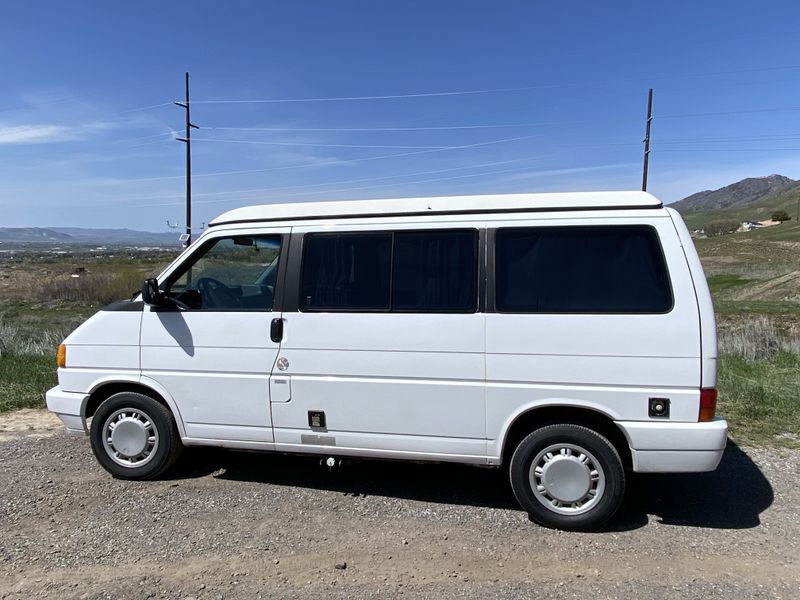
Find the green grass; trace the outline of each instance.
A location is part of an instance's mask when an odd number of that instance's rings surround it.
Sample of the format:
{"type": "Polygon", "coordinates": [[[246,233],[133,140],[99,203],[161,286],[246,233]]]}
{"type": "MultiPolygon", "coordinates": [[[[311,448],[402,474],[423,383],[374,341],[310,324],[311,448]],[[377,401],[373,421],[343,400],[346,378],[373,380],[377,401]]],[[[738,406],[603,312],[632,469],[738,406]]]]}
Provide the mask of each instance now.
{"type": "Polygon", "coordinates": [[[738,444],[761,445],[800,448],[800,354],[777,353],[762,360],[750,361],[732,356],[720,356],[718,379],[719,400],[717,413],[729,420],[730,435],[738,444]]]}
{"type": "Polygon", "coordinates": [[[0,412],[23,408],[43,407],[43,393],[57,383],[56,374],[55,356],[21,355],[3,353],[0,357],[0,412]]]}
{"type": "Polygon", "coordinates": [[[740,286],[745,285],[751,281],[750,279],[746,279],[738,274],[719,274],[707,277],[708,284],[712,294],[717,293],[721,291],[740,286]]]}

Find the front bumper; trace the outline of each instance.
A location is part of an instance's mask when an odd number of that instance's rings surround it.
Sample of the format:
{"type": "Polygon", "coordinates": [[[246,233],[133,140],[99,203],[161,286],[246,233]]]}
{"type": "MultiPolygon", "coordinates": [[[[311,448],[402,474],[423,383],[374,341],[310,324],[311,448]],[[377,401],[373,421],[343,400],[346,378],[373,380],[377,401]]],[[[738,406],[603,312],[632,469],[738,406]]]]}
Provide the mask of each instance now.
{"type": "Polygon", "coordinates": [[[62,391],[59,386],[55,386],[46,392],[46,403],[48,409],[59,417],[64,424],[68,432],[73,435],[88,435],[82,415],[84,404],[89,394],[66,392],[62,391]]]}
{"type": "Polygon", "coordinates": [[[727,441],[728,424],[723,418],[718,418],[709,422],[682,423],[664,422],[616,422],[628,440],[631,450],[634,472],[704,472],[716,469],[722,457],[727,441]]]}

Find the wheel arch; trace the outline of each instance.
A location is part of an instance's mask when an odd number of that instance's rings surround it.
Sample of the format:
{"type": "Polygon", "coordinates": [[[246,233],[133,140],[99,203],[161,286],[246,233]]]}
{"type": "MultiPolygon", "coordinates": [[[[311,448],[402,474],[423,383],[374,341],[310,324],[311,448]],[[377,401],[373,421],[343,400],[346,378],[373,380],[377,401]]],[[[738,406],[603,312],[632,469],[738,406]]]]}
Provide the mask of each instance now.
{"type": "Polygon", "coordinates": [[[143,394],[164,405],[172,414],[175,420],[179,433],[182,438],[186,436],[183,422],[176,403],[163,386],[148,378],[143,377],[136,380],[115,379],[101,381],[95,384],[83,402],[81,409],[81,417],[84,424],[84,429],[88,431],[87,419],[93,416],[101,403],[113,395],[122,392],[128,391],[143,394]]]}
{"type": "Polygon", "coordinates": [[[499,458],[503,464],[509,464],[511,456],[521,440],[533,430],[547,425],[560,424],[569,424],[580,425],[593,430],[607,438],[617,450],[626,469],[632,469],[632,455],[628,439],[615,422],[613,416],[591,405],[567,403],[547,403],[527,407],[520,410],[508,420],[503,432],[499,458]]]}

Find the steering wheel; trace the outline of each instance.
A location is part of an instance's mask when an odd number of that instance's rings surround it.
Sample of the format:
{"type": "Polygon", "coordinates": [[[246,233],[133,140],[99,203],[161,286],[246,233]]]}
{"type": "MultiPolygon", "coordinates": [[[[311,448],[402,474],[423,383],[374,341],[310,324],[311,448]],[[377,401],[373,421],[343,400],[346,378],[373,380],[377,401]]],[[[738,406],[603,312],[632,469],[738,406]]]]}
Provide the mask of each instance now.
{"type": "Polygon", "coordinates": [[[198,289],[203,299],[203,308],[237,308],[241,305],[238,297],[222,282],[214,278],[205,276],[198,279],[196,283],[198,289]]]}

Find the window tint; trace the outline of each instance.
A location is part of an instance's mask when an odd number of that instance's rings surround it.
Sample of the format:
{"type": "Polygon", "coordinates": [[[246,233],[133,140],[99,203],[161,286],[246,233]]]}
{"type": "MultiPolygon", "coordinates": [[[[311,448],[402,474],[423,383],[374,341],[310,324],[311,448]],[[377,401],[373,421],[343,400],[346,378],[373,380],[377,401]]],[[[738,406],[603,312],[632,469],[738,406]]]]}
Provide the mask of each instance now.
{"type": "Polygon", "coordinates": [[[390,233],[364,234],[309,234],[305,239],[301,289],[301,306],[310,309],[342,309],[346,310],[373,309],[390,309],[390,274],[392,237],[390,233]]]}
{"type": "Polygon", "coordinates": [[[476,249],[477,231],[431,231],[427,232],[399,232],[395,234],[393,259],[392,298],[392,310],[470,312],[475,310],[476,298],[476,249]]]}
{"type": "Polygon", "coordinates": [[[598,313],[658,313],[668,311],[672,305],[672,295],[663,255],[655,230],[648,226],[576,226],[503,229],[496,232],[495,272],[496,282],[496,308],[502,312],[598,313]]]}
{"type": "Polygon", "coordinates": [[[272,310],[281,243],[279,235],[262,236],[240,236],[218,239],[199,251],[169,279],[165,293],[193,309],[206,310],[272,310]]]}

